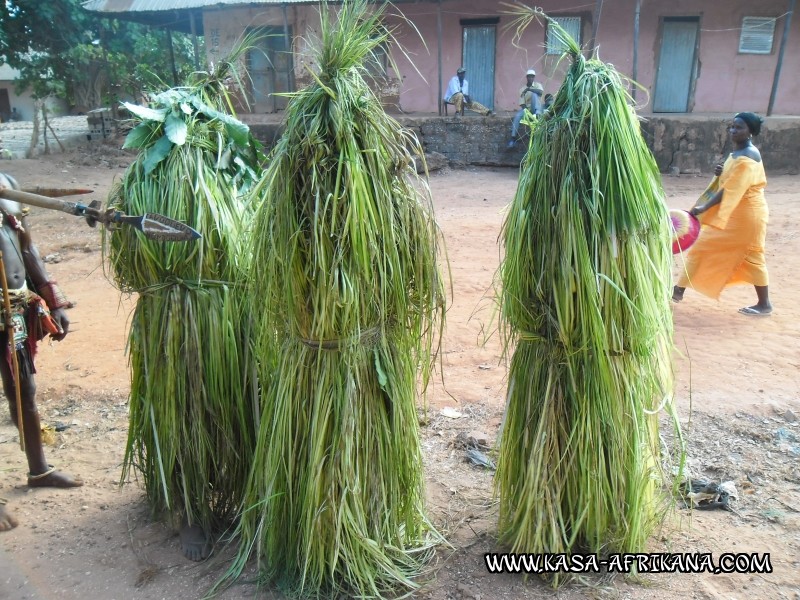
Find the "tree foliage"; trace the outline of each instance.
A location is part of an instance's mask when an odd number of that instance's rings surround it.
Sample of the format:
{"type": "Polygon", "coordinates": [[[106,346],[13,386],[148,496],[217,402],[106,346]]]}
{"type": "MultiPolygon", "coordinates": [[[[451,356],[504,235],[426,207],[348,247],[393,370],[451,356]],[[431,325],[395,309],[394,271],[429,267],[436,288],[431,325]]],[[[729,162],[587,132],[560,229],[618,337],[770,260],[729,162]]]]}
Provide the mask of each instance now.
{"type": "MultiPolygon", "coordinates": [[[[103,19],[82,9],[80,0],[5,0],[0,3],[0,64],[6,63],[19,71],[18,92],[30,89],[35,98],[57,96],[82,109],[89,109],[128,97],[136,98],[146,89],[163,87],[164,81],[174,83],[167,38],[163,30],[111,19],[103,19]]],[[[172,37],[178,78],[182,80],[193,68],[193,49],[191,41],[186,35],[174,33],[172,37]]]]}

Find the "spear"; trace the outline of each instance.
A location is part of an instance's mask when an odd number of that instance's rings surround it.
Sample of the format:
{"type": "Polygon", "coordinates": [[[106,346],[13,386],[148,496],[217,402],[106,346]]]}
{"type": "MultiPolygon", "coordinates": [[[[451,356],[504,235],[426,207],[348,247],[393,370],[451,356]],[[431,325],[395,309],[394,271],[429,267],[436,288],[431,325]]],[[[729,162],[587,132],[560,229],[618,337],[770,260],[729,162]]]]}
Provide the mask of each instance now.
{"type": "Polygon", "coordinates": [[[92,193],[95,191],[91,189],[75,188],[53,188],[36,186],[34,187],[28,187],[22,188],[22,191],[41,195],[53,198],[74,195],[80,195],[92,193]]]}
{"type": "Polygon", "coordinates": [[[148,213],[138,216],[130,216],[114,209],[102,210],[97,200],[88,205],[80,203],[60,200],[33,193],[3,188],[0,192],[0,198],[4,198],[21,203],[64,212],[72,215],[85,217],[90,226],[94,226],[98,222],[110,226],[116,224],[123,224],[131,226],[142,232],[147,238],[160,241],[188,241],[200,238],[201,234],[187,225],[178,221],[157,213],[148,213]]]}

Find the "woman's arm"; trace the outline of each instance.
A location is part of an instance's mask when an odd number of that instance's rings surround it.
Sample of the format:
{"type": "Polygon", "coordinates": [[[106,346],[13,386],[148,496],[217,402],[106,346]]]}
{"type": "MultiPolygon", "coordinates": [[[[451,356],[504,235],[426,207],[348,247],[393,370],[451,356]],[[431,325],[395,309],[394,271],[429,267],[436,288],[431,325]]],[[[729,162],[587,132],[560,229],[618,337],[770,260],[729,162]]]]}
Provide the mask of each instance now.
{"type": "Polygon", "coordinates": [[[705,204],[698,206],[692,208],[689,212],[694,216],[696,216],[705,212],[709,209],[721,202],[723,197],[724,189],[720,189],[705,204]]]}

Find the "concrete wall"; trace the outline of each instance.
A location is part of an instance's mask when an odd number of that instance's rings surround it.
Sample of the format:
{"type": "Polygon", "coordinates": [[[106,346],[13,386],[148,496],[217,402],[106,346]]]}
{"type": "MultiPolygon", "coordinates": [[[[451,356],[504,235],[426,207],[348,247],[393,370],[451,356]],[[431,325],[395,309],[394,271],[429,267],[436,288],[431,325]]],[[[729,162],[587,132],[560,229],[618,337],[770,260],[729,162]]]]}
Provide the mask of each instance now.
{"type": "MultiPolygon", "coordinates": [[[[662,18],[676,16],[699,17],[700,23],[698,69],[691,112],[713,112],[732,113],[743,110],[766,113],[775,72],[785,19],[777,19],[772,53],[766,55],[738,54],[739,40],[743,17],[779,17],[785,14],[788,7],[787,0],[760,0],[756,3],[745,0],[725,0],[721,2],[706,0],[674,0],[670,2],[642,1],[640,29],[638,81],[652,94],[658,65],[662,18]]],[[[800,15],[794,13],[773,113],[777,115],[800,115],[800,79],[796,76],[800,71],[800,15]]],[[[615,64],[621,71],[630,74],[628,64],[608,57],[605,52],[609,39],[614,39],[614,27],[619,35],[618,44],[624,44],[632,38],[624,33],[633,29],[633,2],[625,2],[630,5],[614,17],[617,25],[611,24],[603,13],[599,34],[601,58],[615,64]]],[[[642,112],[652,112],[649,102],[642,112]]]]}
{"type": "MultiPolygon", "coordinates": [[[[690,112],[733,112],[747,110],[766,113],[782,36],[784,19],[777,20],[772,54],[765,55],[738,54],[741,20],[746,16],[779,17],[787,11],[787,0],[765,0],[755,3],[744,0],[675,0],[671,2],[646,1],[641,1],[636,79],[646,90],[637,92],[641,113],[652,114],[651,97],[660,58],[661,29],[664,17],[697,17],[700,23],[698,69],[690,112]]],[[[442,87],[446,86],[461,61],[462,44],[460,18],[493,17],[501,19],[497,27],[495,109],[515,109],[519,87],[524,83],[524,72],[530,67],[537,69],[537,79],[547,91],[555,93],[563,79],[565,63],[559,62],[559,57],[545,54],[545,25],[533,21],[518,39],[514,39],[515,29],[504,5],[486,0],[444,0],[441,5],[442,33],[442,87]]],[[[402,110],[409,112],[432,112],[436,107],[438,87],[437,3],[400,4],[405,16],[416,25],[428,45],[426,49],[412,28],[397,21],[402,33],[397,38],[411,56],[419,75],[404,56],[398,58],[403,84],[400,97],[402,110]]],[[[597,38],[599,57],[630,77],[634,76],[633,47],[636,0],[606,0],[600,17],[597,38]]],[[[773,113],[800,115],[800,34],[800,14],[793,18],[773,113]]],[[[565,10],[563,1],[541,0],[535,4],[551,15],[583,16],[583,45],[589,44],[593,27],[592,3],[585,3],[582,8],[565,10]]]]}
{"type": "MultiPolygon", "coordinates": [[[[697,71],[689,110],[693,113],[732,113],[743,109],[763,113],[767,110],[781,42],[787,0],[676,0],[669,2],[641,0],[637,65],[633,62],[635,0],[606,0],[599,22],[597,37],[600,58],[615,65],[623,75],[635,76],[644,89],[636,91],[640,114],[652,114],[651,97],[659,63],[663,18],[668,17],[697,17],[700,25],[697,71]],[[766,55],[738,54],[738,44],[743,16],[778,17],[772,53],[766,55]]],[[[556,93],[567,64],[545,54],[545,25],[533,22],[517,40],[508,6],[493,0],[444,0],[440,1],[398,2],[396,6],[414,26],[390,13],[386,22],[396,28],[396,38],[405,53],[396,46],[391,50],[397,66],[379,87],[386,106],[407,113],[437,113],[443,90],[462,61],[462,19],[497,18],[494,109],[499,112],[516,110],[518,89],[524,82],[524,72],[531,67],[537,69],[537,79],[547,92],[556,93]],[[441,51],[441,72],[439,64],[438,18],[442,22],[441,51]]],[[[284,26],[283,7],[262,5],[207,10],[203,13],[208,57],[216,61],[227,52],[244,28],[260,25],[284,26]]],[[[800,115],[800,13],[793,17],[773,115],[800,115]]],[[[311,79],[305,66],[315,67],[307,52],[318,33],[319,20],[316,5],[288,5],[285,16],[294,34],[295,80],[298,89],[311,79]]],[[[565,7],[563,0],[540,0],[537,4],[550,15],[583,17],[582,43],[589,43],[593,26],[593,2],[580,4],[577,8],[565,7]]]]}
{"type": "MultiPolygon", "coordinates": [[[[29,90],[19,94],[16,93],[15,82],[8,80],[4,81],[0,79],[0,89],[6,89],[8,92],[11,108],[16,108],[19,120],[26,121],[32,120],[34,109],[34,100],[29,90]]],[[[62,116],[68,114],[68,108],[66,104],[63,100],[55,98],[48,98],[47,102],[48,114],[54,116],[62,116]]]]}
{"type": "MultiPolygon", "coordinates": [[[[420,139],[426,151],[442,153],[453,166],[468,165],[519,167],[526,146],[521,143],[510,152],[506,147],[509,137],[510,119],[494,117],[413,117],[399,117],[399,122],[414,131],[420,139]]],[[[662,173],[711,174],[716,163],[731,150],[727,135],[728,117],[698,117],[686,116],[651,117],[642,123],[642,132],[662,173]]],[[[800,118],[766,118],[761,135],[754,140],[762,154],[767,174],[800,173],[800,118]]],[[[281,133],[281,124],[250,124],[257,138],[270,148],[281,133]]]]}
{"type": "MultiPolygon", "coordinates": [[[[732,150],[727,131],[730,117],[708,117],[683,115],[661,118],[654,116],[643,122],[642,131],[662,173],[676,170],[683,173],[711,173],[715,165],[732,150]]],[[[765,119],[760,135],[752,140],[761,152],[766,172],[800,174],[800,119],[784,117],[771,117],[765,119]]]]}
{"type": "MultiPolygon", "coordinates": [[[[31,91],[27,90],[18,95],[16,91],[16,79],[19,75],[19,71],[10,67],[9,65],[5,64],[0,65],[0,89],[6,89],[8,94],[10,103],[10,108],[17,108],[18,120],[24,121],[33,120],[34,102],[31,91]]],[[[68,114],[69,110],[67,103],[59,98],[47,98],[46,105],[48,109],[48,114],[54,116],[62,116],[68,114]]]]}

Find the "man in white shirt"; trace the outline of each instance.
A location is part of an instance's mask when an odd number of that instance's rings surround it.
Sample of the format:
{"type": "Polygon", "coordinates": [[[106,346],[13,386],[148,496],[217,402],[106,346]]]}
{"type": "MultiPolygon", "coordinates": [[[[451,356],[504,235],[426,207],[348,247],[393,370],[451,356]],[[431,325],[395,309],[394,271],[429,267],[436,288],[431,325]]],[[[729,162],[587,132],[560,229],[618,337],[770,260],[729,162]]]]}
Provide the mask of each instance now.
{"type": "Polygon", "coordinates": [[[471,100],[468,89],[468,81],[465,79],[466,69],[461,67],[457,70],[457,74],[450,81],[444,96],[445,102],[455,105],[456,111],[456,115],[460,115],[464,107],[485,116],[493,115],[492,110],[475,101],[471,100]]]}
{"type": "Polygon", "coordinates": [[[508,148],[513,148],[517,142],[519,128],[522,118],[527,110],[537,116],[542,115],[542,99],[543,89],[542,85],[535,81],[536,73],[534,69],[529,69],[526,73],[526,85],[520,89],[519,100],[520,110],[516,113],[512,122],[511,139],[508,144],[508,148]]]}

